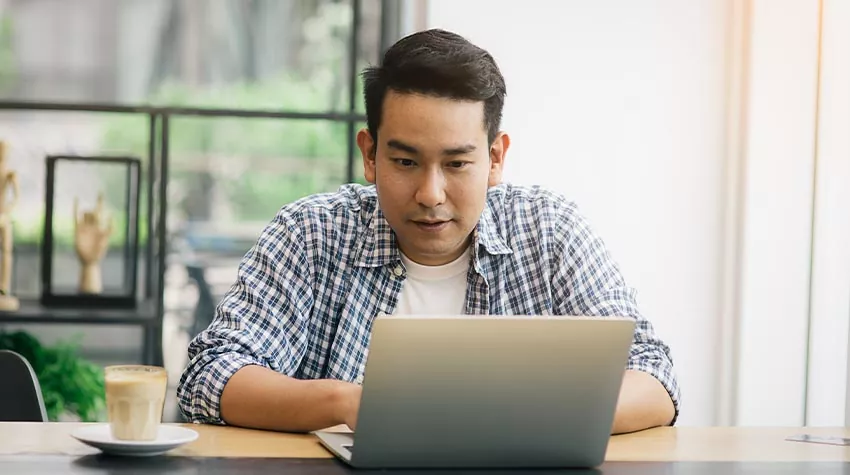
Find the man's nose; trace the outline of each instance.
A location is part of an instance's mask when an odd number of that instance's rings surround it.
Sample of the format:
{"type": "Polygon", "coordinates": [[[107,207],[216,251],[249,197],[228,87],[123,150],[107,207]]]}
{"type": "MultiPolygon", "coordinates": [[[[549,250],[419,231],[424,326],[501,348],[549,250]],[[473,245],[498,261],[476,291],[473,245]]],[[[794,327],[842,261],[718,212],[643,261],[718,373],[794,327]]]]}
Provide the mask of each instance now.
{"type": "Polygon", "coordinates": [[[426,171],[419,184],[416,195],[416,199],[419,204],[428,208],[434,208],[444,203],[446,198],[445,193],[446,182],[441,170],[430,170],[426,171]]]}

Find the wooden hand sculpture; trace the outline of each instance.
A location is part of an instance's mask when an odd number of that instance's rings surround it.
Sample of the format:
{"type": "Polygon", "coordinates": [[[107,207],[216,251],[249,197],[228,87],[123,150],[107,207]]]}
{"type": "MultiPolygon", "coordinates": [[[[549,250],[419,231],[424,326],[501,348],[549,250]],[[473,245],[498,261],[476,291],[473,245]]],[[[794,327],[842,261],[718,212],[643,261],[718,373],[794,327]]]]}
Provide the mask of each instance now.
{"type": "Polygon", "coordinates": [[[12,215],[19,196],[19,190],[16,173],[8,168],[6,155],[6,146],[5,142],[0,142],[0,261],[3,261],[0,265],[0,311],[16,311],[19,307],[19,300],[10,294],[11,289],[13,248],[12,215]]]}
{"type": "Polygon", "coordinates": [[[75,250],[81,265],[80,284],[80,292],[90,294],[99,294],[103,291],[100,263],[106,254],[112,229],[112,221],[111,217],[107,220],[104,214],[103,196],[101,192],[97,199],[97,204],[94,210],[83,212],[81,217],[78,211],[78,198],[74,199],[74,222],[75,250]]]}

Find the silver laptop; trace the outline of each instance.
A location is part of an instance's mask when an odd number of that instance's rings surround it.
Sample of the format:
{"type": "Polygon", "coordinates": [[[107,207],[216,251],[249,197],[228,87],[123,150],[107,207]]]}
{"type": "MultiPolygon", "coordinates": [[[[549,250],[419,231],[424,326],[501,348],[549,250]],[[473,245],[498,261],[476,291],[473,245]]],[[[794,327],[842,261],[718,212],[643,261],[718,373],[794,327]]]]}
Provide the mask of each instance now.
{"type": "Polygon", "coordinates": [[[336,456],[355,468],[587,468],[600,465],[604,460],[634,329],[633,318],[464,316],[434,317],[410,317],[388,316],[375,319],[363,381],[363,391],[355,433],[316,432],[320,442],[336,456]]]}

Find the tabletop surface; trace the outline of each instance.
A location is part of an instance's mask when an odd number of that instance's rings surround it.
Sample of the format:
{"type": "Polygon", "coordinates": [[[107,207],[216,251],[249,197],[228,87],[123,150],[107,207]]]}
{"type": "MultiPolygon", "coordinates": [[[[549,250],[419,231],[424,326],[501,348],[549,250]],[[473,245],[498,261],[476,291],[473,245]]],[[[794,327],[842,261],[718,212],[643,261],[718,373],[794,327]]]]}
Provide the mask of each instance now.
{"type": "MultiPolygon", "coordinates": [[[[320,445],[314,435],[271,432],[211,425],[181,424],[200,433],[198,439],[163,456],[146,459],[107,456],[69,436],[81,424],[73,423],[0,423],[0,473],[100,473],[129,472],[224,473],[228,472],[255,473],[286,470],[290,473],[325,475],[351,472],[320,445]]],[[[610,440],[604,465],[595,470],[573,471],[568,473],[777,473],[850,473],[850,447],[786,441],[787,436],[805,434],[850,437],[850,430],[843,428],[749,428],[725,427],[683,428],[657,428],[631,434],[613,436],[610,440]]],[[[537,474],[553,472],[534,470],[537,474]]]]}

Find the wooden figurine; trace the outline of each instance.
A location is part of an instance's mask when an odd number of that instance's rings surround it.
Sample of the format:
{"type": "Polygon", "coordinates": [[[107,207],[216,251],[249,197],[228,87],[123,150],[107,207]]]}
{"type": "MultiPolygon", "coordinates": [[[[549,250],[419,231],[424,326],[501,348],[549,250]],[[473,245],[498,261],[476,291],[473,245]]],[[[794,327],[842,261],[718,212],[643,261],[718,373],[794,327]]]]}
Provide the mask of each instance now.
{"type": "Polygon", "coordinates": [[[85,211],[80,215],[78,211],[78,198],[74,199],[74,223],[75,249],[81,265],[81,270],[79,286],[79,292],[86,294],[100,294],[103,290],[101,267],[101,262],[106,254],[112,229],[112,219],[105,216],[103,194],[99,193],[97,200],[97,205],[93,210],[85,211]]]}
{"type": "Polygon", "coordinates": [[[19,198],[19,191],[16,173],[8,168],[5,143],[0,142],[0,240],[2,244],[0,248],[0,258],[2,262],[0,266],[0,311],[17,311],[20,306],[19,300],[10,294],[11,288],[13,249],[12,214],[19,198]],[[11,197],[7,201],[7,196],[11,191],[11,197]]]}

